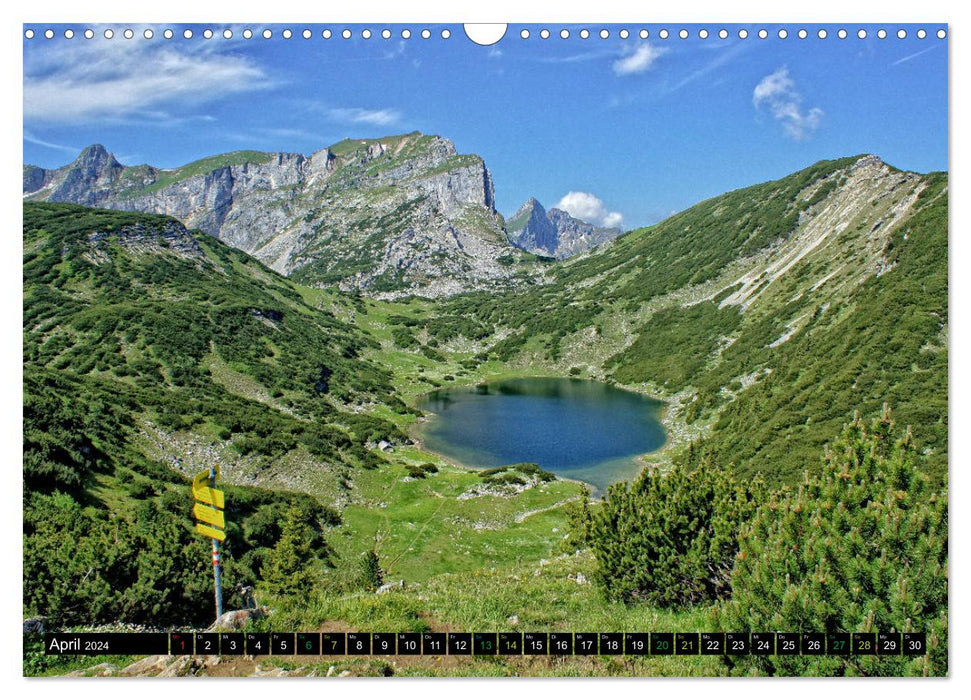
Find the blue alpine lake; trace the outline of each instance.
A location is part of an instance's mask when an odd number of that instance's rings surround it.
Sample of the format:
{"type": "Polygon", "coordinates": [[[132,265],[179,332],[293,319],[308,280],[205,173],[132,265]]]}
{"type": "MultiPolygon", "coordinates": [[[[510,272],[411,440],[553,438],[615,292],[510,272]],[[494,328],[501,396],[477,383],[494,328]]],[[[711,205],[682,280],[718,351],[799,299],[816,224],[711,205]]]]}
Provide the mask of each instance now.
{"type": "Polygon", "coordinates": [[[665,443],[665,434],[659,416],[663,404],[659,401],[599,382],[564,378],[525,378],[493,382],[472,387],[446,387],[427,394],[418,405],[421,409],[435,414],[423,427],[421,438],[428,449],[469,467],[486,468],[531,461],[560,476],[585,482],[602,492],[611,483],[636,477],[641,467],[636,457],[659,449],[665,443]]]}

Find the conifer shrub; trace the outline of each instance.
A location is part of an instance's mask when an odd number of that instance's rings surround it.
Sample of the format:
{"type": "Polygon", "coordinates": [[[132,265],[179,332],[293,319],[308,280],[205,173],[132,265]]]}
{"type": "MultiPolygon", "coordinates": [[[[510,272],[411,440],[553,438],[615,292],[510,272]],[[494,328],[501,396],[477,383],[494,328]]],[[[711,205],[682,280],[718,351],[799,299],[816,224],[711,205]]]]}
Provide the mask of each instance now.
{"type": "Polygon", "coordinates": [[[313,545],[315,533],[308,523],[308,514],[301,506],[294,504],[287,509],[282,524],[280,538],[274,547],[267,552],[261,572],[263,588],[274,595],[287,595],[306,594],[312,589],[315,579],[312,563],[315,558],[313,545]]]}
{"type": "Polygon", "coordinates": [[[663,607],[686,606],[724,598],[731,592],[730,576],[738,546],[738,534],[741,526],[754,512],[763,495],[764,487],[758,479],[743,485],[732,480],[729,470],[716,467],[712,455],[707,455],[696,470],[678,465],[666,473],[647,471],[631,485],[618,484],[611,487],[601,507],[592,513],[588,508],[574,518],[574,528],[593,550],[598,563],[596,578],[608,598],[628,603],[643,602],[663,607]]]}
{"type": "Polygon", "coordinates": [[[376,553],[373,549],[364,553],[361,558],[359,565],[359,578],[361,586],[367,591],[374,592],[383,585],[383,571],[380,565],[380,561],[376,553]]]}
{"type": "Polygon", "coordinates": [[[721,623],[725,630],[850,632],[926,632],[928,653],[920,657],[808,657],[753,657],[739,661],[747,671],[785,675],[941,675],[947,673],[948,523],[946,494],[930,493],[928,477],[915,468],[917,455],[909,429],[898,439],[887,407],[868,429],[858,415],[824,455],[822,473],[807,476],[797,489],[787,489],[769,499],[742,530],[732,580],[732,600],[722,608],[721,623]]]}
{"type": "Polygon", "coordinates": [[[438,473],[438,467],[431,463],[423,463],[418,465],[406,465],[406,469],[408,476],[414,479],[423,479],[425,478],[430,474],[438,473]]]}

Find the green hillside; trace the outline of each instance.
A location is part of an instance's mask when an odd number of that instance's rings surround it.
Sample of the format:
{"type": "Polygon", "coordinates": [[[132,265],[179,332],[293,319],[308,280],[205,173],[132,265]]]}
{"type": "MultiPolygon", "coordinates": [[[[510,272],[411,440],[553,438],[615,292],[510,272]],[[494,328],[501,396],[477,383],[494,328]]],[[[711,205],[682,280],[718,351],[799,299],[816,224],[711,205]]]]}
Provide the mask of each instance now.
{"type": "MultiPolygon", "coordinates": [[[[383,461],[369,449],[378,440],[403,441],[404,435],[390,422],[358,412],[356,407],[377,402],[402,411],[385,371],[359,356],[372,342],[354,328],[307,304],[293,285],[249,257],[201,234],[192,234],[167,217],[85,209],[74,205],[24,204],[24,378],[25,600],[26,608],[64,622],[118,618],[157,623],[208,619],[209,610],[198,608],[199,592],[209,587],[204,554],[183,567],[177,563],[204,546],[199,538],[190,536],[185,477],[172,470],[174,457],[186,457],[186,470],[209,466],[184,454],[187,442],[211,439],[246,461],[250,471],[236,474],[237,482],[274,469],[286,455],[297,454],[329,476],[332,490],[341,488],[343,468],[373,468],[383,461]],[[141,577],[174,571],[180,572],[164,588],[141,577]],[[74,578],[94,563],[93,573],[79,588],[74,578]],[[146,599],[129,587],[158,590],[146,599]]],[[[240,568],[229,572],[229,587],[254,582],[254,558],[280,534],[274,520],[296,494],[244,489],[230,491],[231,558],[240,568]]],[[[331,507],[311,502],[306,515],[317,531],[339,519],[331,507]]]]}
{"type": "Polygon", "coordinates": [[[734,346],[724,354],[722,364],[697,383],[700,389],[694,400],[700,413],[719,402],[720,387],[756,361],[774,370],[766,379],[743,392],[719,416],[707,443],[738,466],[739,472],[748,475],[758,471],[768,474],[787,466],[781,477],[792,481],[800,475],[805,461],[812,458],[847,419],[852,405],[867,415],[877,415],[884,401],[893,406],[897,422],[911,427],[922,457],[922,467],[939,485],[947,482],[948,406],[947,177],[936,177],[921,194],[915,213],[893,233],[887,250],[897,266],[889,273],[866,280],[841,306],[803,303],[801,309],[812,310],[812,319],[787,342],[773,349],[734,346]]]}
{"type": "MultiPolygon", "coordinates": [[[[586,492],[576,484],[533,478],[526,490],[479,490],[485,479],[413,446],[404,432],[420,413],[400,401],[398,385],[410,393],[421,386],[411,352],[385,348],[382,333],[373,331],[387,306],[352,296],[299,287],[248,256],[166,217],[29,202],[24,208],[24,615],[45,615],[54,626],[121,622],[208,625],[212,614],[208,542],[192,534],[188,475],[220,462],[229,506],[225,585],[228,608],[243,606],[242,586],[271,594],[270,579],[286,552],[285,522],[297,528],[309,555],[301,562],[334,591],[366,591],[357,571],[362,552],[378,550],[384,575],[418,581],[435,576],[555,556],[566,525],[564,506],[586,492]],[[384,440],[396,446],[385,455],[376,446],[384,440]]],[[[416,362],[431,368],[439,363],[421,354],[416,362]]]]}

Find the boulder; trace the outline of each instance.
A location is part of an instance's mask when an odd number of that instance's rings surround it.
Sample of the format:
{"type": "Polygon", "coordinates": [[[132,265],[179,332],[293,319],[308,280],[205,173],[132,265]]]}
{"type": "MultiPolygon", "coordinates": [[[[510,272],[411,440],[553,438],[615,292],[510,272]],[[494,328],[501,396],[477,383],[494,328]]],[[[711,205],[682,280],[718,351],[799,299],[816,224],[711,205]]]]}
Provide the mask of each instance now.
{"type": "Polygon", "coordinates": [[[208,631],[234,631],[242,629],[248,622],[260,619],[265,616],[265,611],[260,608],[254,608],[224,612],[208,629],[208,631]]]}
{"type": "Polygon", "coordinates": [[[45,624],[48,619],[44,616],[34,616],[23,621],[23,634],[43,634],[45,631],[45,624]]]}

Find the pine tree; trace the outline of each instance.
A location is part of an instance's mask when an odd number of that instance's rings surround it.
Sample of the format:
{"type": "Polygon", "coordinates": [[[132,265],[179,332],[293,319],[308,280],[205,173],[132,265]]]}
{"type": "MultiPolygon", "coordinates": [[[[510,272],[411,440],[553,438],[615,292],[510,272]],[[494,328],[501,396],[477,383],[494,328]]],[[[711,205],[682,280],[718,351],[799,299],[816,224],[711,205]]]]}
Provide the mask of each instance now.
{"type": "Polygon", "coordinates": [[[275,546],[268,552],[261,571],[264,587],[267,592],[277,595],[293,595],[310,592],[315,580],[312,567],[314,533],[309,525],[306,512],[298,505],[292,505],[286,512],[281,528],[281,536],[275,546]]]}
{"type": "Polygon", "coordinates": [[[383,572],[380,566],[380,562],[377,553],[373,549],[364,553],[361,559],[360,568],[360,578],[362,586],[367,590],[373,592],[383,585],[383,572]]]}
{"type": "Polygon", "coordinates": [[[584,490],[579,501],[569,504],[566,509],[568,525],[568,531],[562,547],[564,553],[571,553],[589,547],[591,543],[591,530],[593,518],[588,499],[588,492],[584,490]]]}
{"type": "Polygon", "coordinates": [[[742,532],[732,580],[733,596],[720,618],[724,629],[733,631],[926,632],[928,653],[923,657],[751,657],[741,661],[744,670],[767,673],[802,675],[935,675],[947,673],[948,520],[946,495],[928,493],[928,479],[915,468],[915,450],[909,429],[900,439],[893,439],[893,424],[887,407],[868,431],[859,417],[846,427],[840,439],[825,453],[822,473],[805,479],[796,492],[785,491],[770,499],[742,532]]]}

